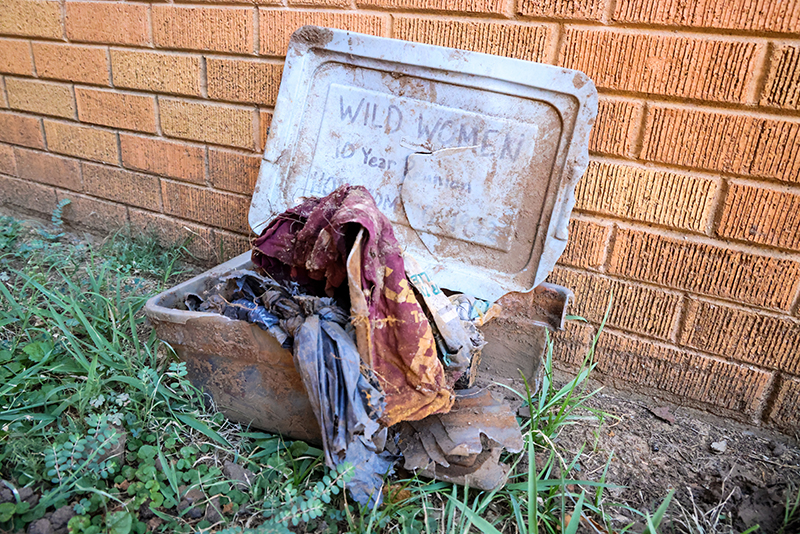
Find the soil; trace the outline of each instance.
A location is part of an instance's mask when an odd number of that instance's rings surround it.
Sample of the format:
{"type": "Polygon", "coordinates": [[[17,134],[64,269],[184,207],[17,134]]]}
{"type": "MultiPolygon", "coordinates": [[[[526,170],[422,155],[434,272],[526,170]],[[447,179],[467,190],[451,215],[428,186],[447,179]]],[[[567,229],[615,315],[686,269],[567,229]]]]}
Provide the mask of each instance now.
{"type": "MultiPolygon", "coordinates": [[[[558,445],[574,457],[585,444],[578,474],[581,480],[600,480],[608,461],[607,483],[622,486],[605,490],[609,502],[622,503],[641,511],[653,512],[672,488],[676,496],[668,510],[666,532],[742,532],[755,525],[759,525],[758,533],[800,534],[800,509],[787,525],[785,517],[786,503],[797,501],[800,488],[800,440],[796,437],[744,425],[684,407],[677,407],[655,399],[605,389],[587,404],[608,414],[601,423],[573,425],[564,429],[558,439],[558,445]]],[[[615,526],[621,527],[638,518],[634,514],[621,508],[609,513],[617,519],[615,526]]],[[[633,532],[643,532],[645,524],[640,520],[633,532]]]]}

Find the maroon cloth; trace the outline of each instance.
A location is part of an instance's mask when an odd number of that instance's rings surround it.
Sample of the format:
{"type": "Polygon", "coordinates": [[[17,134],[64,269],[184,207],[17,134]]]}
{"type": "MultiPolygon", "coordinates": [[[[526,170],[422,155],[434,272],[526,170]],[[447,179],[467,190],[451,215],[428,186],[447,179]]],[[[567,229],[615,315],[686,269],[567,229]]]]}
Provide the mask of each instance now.
{"type": "Polygon", "coordinates": [[[358,285],[366,297],[369,322],[368,347],[358,346],[363,358],[366,353],[386,396],[387,406],[383,421],[388,425],[404,420],[419,420],[431,414],[449,411],[453,401],[453,395],[438,357],[431,328],[406,278],[402,252],[394,235],[391,223],[379,210],[369,192],[364,187],[344,185],[323,199],[311,198],[274,219],[254,243],[253,262],[272,275],[288,278],[308,287],[316,284],[330,295],[338,288],[347,283],[347,256],[358,231],[363,228],[365,232],[361,258],[361,281],[349,281],[358,285]]]}

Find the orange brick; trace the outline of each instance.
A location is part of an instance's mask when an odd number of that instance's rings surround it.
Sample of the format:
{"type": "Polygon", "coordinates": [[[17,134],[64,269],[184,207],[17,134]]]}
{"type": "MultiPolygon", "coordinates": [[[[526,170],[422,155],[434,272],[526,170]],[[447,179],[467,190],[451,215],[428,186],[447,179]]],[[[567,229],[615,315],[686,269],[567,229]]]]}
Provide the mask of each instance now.
{"type": "Polygon", "coordinates": [[[209,153],[209,175],[211,184],[215,188],[248,195],[252,195],[258,175],[261,159],[259,155],[238,153],[210,148],[209,153]]]}
{"type": "Polygon", "coordinates": [[[254,23],[253,10],[249,8],[189,7],[180,7],[172,5],[152,6],[154,40],[157,47],[166,48],[219,51],[252,54],[254,50],[254,23]]]}
{"type": "Polygon", "coordinates": [[[606,247],[611,231],[611,226],[574,218],[569,222],[569,238],[567,246],[559,260],[560,264],[589,268],[596,268],[601,266],[604,262],[606,247]]]}
{"type": "Polygon", "coordinates": [[[259,127],[258,150],[263,152],[269,134],[272,117],[272,113],[268,111],[264,110],[259,110],[259,127]]]}
{"type": "Polygon", "coordinates": [[[33,74],[33,63],[30,48],[30,44],[27,40],[7,39],[0,39],[0,73],[27,75],[29,76],[33,74]]]}
{"type": "Polygon", "coordinates": [[[254,132],[255,110],[251,108],[218,105],[161,98],[159,102],[162,129],[165,135],[179,138],[250,149],[254,148],[254,132]]]}
{"type": "Polygon", "coordinates": [[[3,76],[0,76],[0,108],[8,108],[8,104],[6,99],[5,88],[5,81],[3,76]]]}
{"type": "Polygon", "coordinates": [[[17,175],[16,164],[14,154],[14,148],[10,145],[4,144],[0,144],[0,174],[15,176],[17,175]]]}
{"type": "Polygon", "coordinates": [[[576,320],[566,321],[565,328],[563,331],[553,333],[552,338],[554,347],[553,352],[553,361],[554,367],[573,371],[585,361],[591,350],[591,347],[595,337],[595,329],[593,325],[576,320]]]}
{"type": "Polygon", "coordinates": [[[45,82],[37,80],[6,77],[6,88],[10,108],[41,114],[73,119],[75,116],[75,104],[71,86],[67,84],[52,82],[45,82]]]}
{"type": "Polygon", "coordinates": [[[85,192],[94,196],[134,206],[157,211],[161,211],[161,197],[158,177],[154,176],[91,163],[82,163],[85,192]]]}
{"type": "Polygon", "coordinates": [[[428,11],[463,12],[474,13],[493,13],[502,14],[504,11],[504,2],[501,0],[356,0],[358,7],[375,7],[389,9],[418,9],[428,11]]]}
{"type": "Polygon", "coordinates": [[[218,257],[218,261],[225,261],[252,249],[250,238],[244,235],[215,230],[215,250],[218,257]]]}
{"type": "Polygon", "coordinates": [[[755,117],[733,113],[711,112],[662,106],[649,106],[642,155],[643,159],[685,166],[752,176],[777,179],[800,184],[800,123],[755,117]]]}
{"type": "MultiPolygon", "coordinates": [[[[288,4],[292,6],[324,7],[333,7],[346,8],[350,7],[350,0],[288,0],[288,4]]],[[[281,4],[280,0],[256,0],[256,3],[263,5],[269,5],[280,6],[281,4]]]]}
{"type": "Polygon", "coordinates": [[[49,151],[107,163],[117,163],[119,159],[116,133],[88,126],[44,120],[44,126],[49,151]]]}
{"type": "Polygon", "coordinates": [[[722,215],[717,232],[719,236],[750,241],[756,243],[800,251],[800,195],[731,182],[725,201],[722,215]]]}
{"type": "Polygon", "coordinates": [[[15,148],[15,152],[18,174],[20,178],[77,191],[82,190],[82,185],[79,164],[76,160],[43,152],[19,148],[15,148]]]}
{"type": "Polygon", "coordinates": [[[262,55],[284,56],[286,52],[291,35],[296,29],[306,25],[312,25],[335,28],[374,35],[385,35],[387,31],[387,21],[384,17],[359,13],[343,13],[309,12],[263,9],[259,9],[259,50],[262,55]]]}
{"type": "Polygon", "coordinates": [[[652,288],[644,287],[590,273],[556,268],[547,279],[551,282],[571,288],[575,295],[575,300],[571,306],[570,313],[581,316],[594,323],[600,323],[610,303],[612,305],[607,324],[628,331],[663,339],[668,339],[680,311],[680,296],[652,288]]]}
{"type": "Polygon", "coordinates": [[[677,173],[592,161],[576,190],[576,209],[584,211],[699,232],[703,231],[710,216],[717,187],[713,180],[677,173]]]}
{"type": "Polygon", "coordinates": [[[78,117],[80,121],[123,129],[141,131],[151,133],[156,133],[155,98],[151,96],[135,95],[113,91],[82,88],[76,88],[75,92],[78,106],[78,117]]]}
{"type": "Polygon", "coordinates": [[[113,2],[100,2],[66,1],[66,25],[67,37],[73,41],[95,42],[109,44],[145,45],[150,42],[147,6],[143,4],[133,4],[113,2]]]}
{"type": "Polygon", "coordinates": [[[218,100],[254,103],[268,105],[274,105],[280,84],[283,65],[249,60],[208,58],[206,62],[208,93],[209,98],[218,100]]]}
{"type": "Polygon", "coordinates": [[[596,352],[597,362],[597,372],[610,378],[622,380],[629,389],[649,388],[672,395],[683,402],[692,401],[721,408],[730,412],[743,414],[751,417],[756,416],[773,374],[745,366],[710,358],[672,347],[630,337],[606,330],[600,337],[596,352]]]}
{"type": "Polygon", "coordinates": [[[52,187],[46,186],[33,182],[0,176],[0,205],[7,206],[11,206],[44,214],[50,214],[56,206],[57,201],[55,191],[52,187]]]}
{"type": "Polygon", "coordinates": [[[173,182],[163,181],[162,186],[165,213],[241,233],[250,231],[247,220],[250,201],[249,197],[242,196],[205,189],[173,182]]]}
{"type": "Polygon", "coordinates": [[[684,326],[680,339],[681,344],[724,357],[796,374],[800,371],[800,356],[796,350],[800,345],[800,325],[796,320],[768,315],[754,311],[749,311],[698,300],[689,299],[685,313],[684,326]]]}
{"type": "Polygon", "coordinates": [[[107,50],[103,47],[38,42],[34,42],[32,46],[38,77],[72,81],[97,85],[109,85],[107,50]]]}
{"type": "Polygon", "coordinates": [[[624,277],[700,294],[714,296],[773,309],[788,311],[800,284],[800,263],[786,259],[780,259],[727,249],[708,244],[667,237],[635,230],[619,228],[611,253],[609,272],[624,277]]]}
{"type": "Polygon", "coordinates": [[[133,169],[196,183],[205,183],[205,148],[169,141],[159,138],[152,138],[120,134],[121,153],[123,166],[133,169]]]}
{"type": "Polygon", "coordinates": [[[716,38],[694,38],[589,28],[567,28],[560,58],[563,66],[585,72],[601,88],[719,101],[744,102],[755,71],[755,64],[763,45],[746,41],[733,41],[716,38]]]}
{"type": "Polygon", "coordinates": [[[606,7],[606,0],[518,0],[516,9],[518,13],[527,16],[542,17],[560,19],[603,20],[606,7]]]}
{"type": "Polygon", "coordinates": [[[58,39],[63,38],[63,32],[61,24],[61,9],[60,2],[56,1],[28,0],[3,0],[0,4],[0,34],[5,34],[58,39]]]}
{"type": "Polygon", "coordinates": [[[40,119],[24,115],[8,112],[0,112],[0,142],[2,142],[34,148],[45,149],[44,140],[42,132],[40,119]]]}
{"type": "Polygon", "coordinates": [[[400,16],[394,15],[393,37],[404,40],[468,50],[533,61],[542,61],[547,59],[549,50],[554,38],[553,27],[546,25],[527,25],[489,22],[463,21],[419,18],[418,16],[400,16]]]}
{"type": "Polygon", "coordinates": [[[714,0],[695,0],[688,2],[684,0],[620,0],[615,3],[613,20],[620,22],[651,24],[674,26],[781,32],[795,33],[800,31],[800,4],[795,0],[776,1],[770,0],[728,0],[721,2],[714,0]]]}
{"type": "Polygon", "coordinates": [[[770,68],[766,84],[761,101],[761,105],[796,110],[800,109],[800,46],[794,45],[779,45],[774,48],[770,63],[770,68]]]}
{"type": "Polygon", "coordinates": [[[125,226],[127,219],[127,208],[119,204],[99,200],[82,195],[58,191],[59,200],[67,199],[71,202],[63,208],[62,219],[74,226],[87,228],[105,233],[111,232],[125,226]]]}
{"type": "Polygon", "coordinates": [[[197,56],[191,56],[139,50],[120,50],[112,49],[110,53],[114,85],[120,87],[164,93],[172,93],[201,96],[201,58],[197,56]]]}
{"type": "Polygon", "coordinates": [[[600,98],[598,102],[598,116],[590,134],[589,151],[615,155],[626,157],[633,157],[634,148],[639,133],[643,110],[643,104],[639,102],[604,98],[600,98]]]}
{"type": "Polygon", "coordinates": [[[155,236],[160,244],[165,247],[170,247],[184,244],[191,255],[202,260],[208,260],[217,259],[213,231],[209,228],[199,225],[152,213],[130,208],[130,223],[132,228],[149,235],[155,236]]]}
{"type": "Polygon", "coordinates": [[[769,424],[776,426],[790,433],[796,433],[797,429],[800,425],[800,410],[797,409],[800,404],[800,378],[783,376],[778,387],[778,392],[767,417],[769,424]]]}

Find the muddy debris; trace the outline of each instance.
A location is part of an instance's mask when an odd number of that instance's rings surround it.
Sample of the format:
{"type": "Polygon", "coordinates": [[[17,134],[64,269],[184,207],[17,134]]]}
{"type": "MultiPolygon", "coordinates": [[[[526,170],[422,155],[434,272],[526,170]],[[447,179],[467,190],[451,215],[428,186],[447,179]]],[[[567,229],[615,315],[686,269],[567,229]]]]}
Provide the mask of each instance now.
{"type": "MultiPolygon", "coordinates": [[[[367,189],[343,185],[325,198],[310,198],[274,219],[254,243],[252,257],[255,270],[234,270],[207,284],[206,291],[188,294],[183,301],[186,310],[215,313],[254,324],[271,334],[285,348],[290,349],[319,426],[326,464],[331,468],[347,461],[353,468],[347,490],[357,502],[373,505],[381,500],[383,481],[399,459],[405,458],[404,466],[425,476],[491,490],[506,481],[508,467],[500,462],[501,451],[519,452],[522,447],[522,435],[512,408],[475,385],[484,340],[479,328],[501,312],[498,307],[465,294],[446,295],[412,257],[400,250],[390,221],[381,213],[367,189]]],[[[226,465],[230,477],[246,483],[247,477],[235,464],[226,465]]]]}

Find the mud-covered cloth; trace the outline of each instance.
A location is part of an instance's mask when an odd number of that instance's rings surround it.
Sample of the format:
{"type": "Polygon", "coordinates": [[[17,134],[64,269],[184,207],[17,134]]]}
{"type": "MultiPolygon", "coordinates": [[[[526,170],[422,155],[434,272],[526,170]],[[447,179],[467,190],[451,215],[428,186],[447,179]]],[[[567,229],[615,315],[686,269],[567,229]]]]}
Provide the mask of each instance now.
{"type": "Polygon", "coordinates": [[[447,412],[453,404],[453,393],[446,380],[429,324],[406,277],[402,253],[394,234],[391,223],[380,211],[368,191],[361,186],[342,186],[323,199],[310,198],[274,219],[254,244],[253,262],[272,275],[297,282],[310,290],[325,291],[329,296],[349,281],[352,320],[356,329],[358,348],[363,364],[374,372],[385,395],[386,408],[382,421],[386,427],[403,420],[419,420],[431,414],[447,412]]]}
{"type": "Polygon", "coordinates": [[[361,504],[375,505],[381,501],[383,478],[392,468],[395,457],[382,449],[385,441],[386,429],[375,421],[383,409],[383,395],[360,373],[360,357],[354,341],[325,309],[316,314],[308,317],[295,333],[294,350],[295,363],[303,381],[321,430],[326,462],[331,467],[348,461],[353,467],[352,477],[346,486],[352,497],[361,504]]]}

